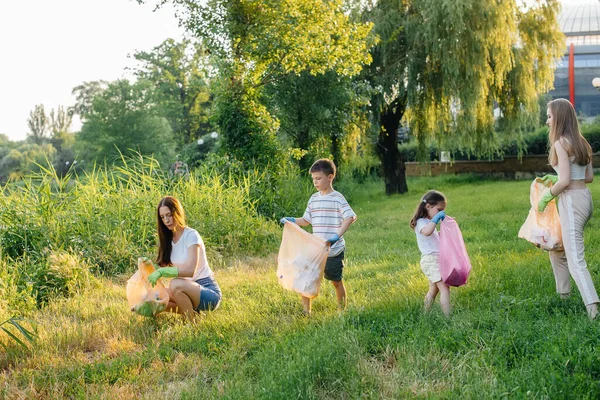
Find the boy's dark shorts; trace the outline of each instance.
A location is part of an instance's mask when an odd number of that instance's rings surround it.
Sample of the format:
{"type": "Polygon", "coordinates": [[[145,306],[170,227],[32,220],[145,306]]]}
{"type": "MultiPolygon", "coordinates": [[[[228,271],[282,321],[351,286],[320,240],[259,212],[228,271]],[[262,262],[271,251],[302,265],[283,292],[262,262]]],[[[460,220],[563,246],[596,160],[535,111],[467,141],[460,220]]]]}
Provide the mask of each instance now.
{"type": "Polygon", "coordinates": [[[342,276],[344,265],[344,250],[341,253],[333,257],[329,257],[326,262],[324,274],[325,279],[332,281],[342,281],[342,276]]]}

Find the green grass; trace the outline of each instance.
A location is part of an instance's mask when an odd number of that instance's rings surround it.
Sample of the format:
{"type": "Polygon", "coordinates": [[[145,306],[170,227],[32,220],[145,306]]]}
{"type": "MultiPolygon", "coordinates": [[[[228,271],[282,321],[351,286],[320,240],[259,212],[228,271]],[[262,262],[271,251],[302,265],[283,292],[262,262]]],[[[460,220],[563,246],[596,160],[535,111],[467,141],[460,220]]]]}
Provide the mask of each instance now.
{"type": "MultiPolygon", "coordinates": [[[[0,398],[228,398],[235,399],[462,398],[600,398],[600,321],[589,321],[578,292],[564,302],[554,293],[554,280],[547,254],[515,236],[528,213],[528,182],[482,181],[469,177],[446,177],[409,180],[410,194],[384,197],[381,185],[369,184],[352,190],[348,196],[359,219],[347,234],[347,267],[344,276],[349,293],[348,311],[338,315],[332,285],[323,285],[310,318],[302,317],[299,297],[280,288],[275,277],[276,255],[225,262],[215,273],[225,296],[220,310],[204,315],[193,325],[168,314],[152,321],[129,313],[125,297],[126,275],[101,279],[70,297],[50,302],[44,309],[27,313],[38,331],[37,343],[26,350],[16,344],[0,355],[0,398]],[[429,316],[422,313],[422,300],[428,285],[418,266],[419,252],[408,222],[421,195],[430,188],[443,191],[448,199],[447,213],[459,221],[474,268],[467,286],[451,290],[453,317],[447,321],[437,306],[429,316]]],[[[586,229],[587,261],[596,284],[600,286],[599,219],[594,217],[586,229]]],[[[600,189],[590,185],[596,204],[600,201],[600,189]]]]}

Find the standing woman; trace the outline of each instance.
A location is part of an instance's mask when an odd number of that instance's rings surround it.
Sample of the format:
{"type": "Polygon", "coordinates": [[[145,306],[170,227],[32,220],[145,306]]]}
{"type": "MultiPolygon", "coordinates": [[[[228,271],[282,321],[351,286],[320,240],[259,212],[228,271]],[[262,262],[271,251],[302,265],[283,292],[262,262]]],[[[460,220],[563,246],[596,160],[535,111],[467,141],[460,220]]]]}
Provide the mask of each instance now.
{"type": "Polygon", "coordinates": [[[555,277],[557,291],[564,299],[571,294],[570,276],[572,276],[586,305],[588,316],[594,320],[598,312],[599,299],[586,264],[584,256],[584,240],[583,235],[584,227],[591,217],[593,209],[591,194],[585,183],[593,182],[592,148],[580,132],[575,111],[569,100],[559,98],[548,103],[547,118],[550,146],[549,161],[558,175],[546,175],[542,179],[546,183],[553,182],[553,186],[545,191],[538,205],[539,212],[543,211],[551,200],[558,196],[558,209],[561,226],[564,251],[549,251],[550,257],[555,277]]]}
{"type": "Polygon", "coordinates": [[[192,319],[195,312],[206,310],[214,310],[219,306],[222,295],[219,287],[208,264],[204,243],[197,231],[186,226],[185,215],[182,205],[176,198],[168,196],[160,200],[157,209],[157,225],[159,244],[157,262],[160,267],[147,278],[153,286],[160,277],[174,278],[169,284],[168,290],[170,298],[167,311],[176,312],[183,315],[188,319],[192,319]]]}

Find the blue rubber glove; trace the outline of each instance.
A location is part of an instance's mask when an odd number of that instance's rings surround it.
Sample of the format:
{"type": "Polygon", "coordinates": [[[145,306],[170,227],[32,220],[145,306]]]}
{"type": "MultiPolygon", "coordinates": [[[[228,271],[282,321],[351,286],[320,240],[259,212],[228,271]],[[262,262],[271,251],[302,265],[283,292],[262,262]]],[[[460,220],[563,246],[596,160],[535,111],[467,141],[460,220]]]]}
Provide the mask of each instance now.
{"type": "Polygon", "coordinates": [[[290,222],[295,223],[296,221],[297,220],[293,217],[283,217],[280,221],[281,224],[285,224],[286,222],[290,222]]]}
{"type": "Polygon", "coordinates": [[[538,210],[539,212],[543,212],[546,208],[549,202],[553,200],[556,196],[552,195],[550,189],[546,190],[545,190],[541,198],[538,203],[538,210]]]}
{"type": "Polygon", "coordinates": [[[338,241],[340,240],[340,238],[338,234],[334,234],[333,236],[326,240],[328,241],[325,241],[331,245],[332,245],[338,241]]]}
{"type": "Polygon", "coordinates": [[[540,180],[543,184],[548,185],[548,182],[552,182],[552,184],[556,184],[557,183],[559,179],[557,175],[546,175],[541,178],[540,179],[540,180]]]}
{"type": "Polygon", "coordinates": [[[151,284],[153,288],[160,277],[177,277],[178,275],[178,271],[177,267],[163,267],[158,269],[148,276],[148,280],[151,284]]]}
{"type": "Polygon", "coordinates": [[[444,220],[445,216],[446,216],[445,211],[441,211],[439,212],[430,220],[436,224],[439,223],[440,220],[444,220]]]}

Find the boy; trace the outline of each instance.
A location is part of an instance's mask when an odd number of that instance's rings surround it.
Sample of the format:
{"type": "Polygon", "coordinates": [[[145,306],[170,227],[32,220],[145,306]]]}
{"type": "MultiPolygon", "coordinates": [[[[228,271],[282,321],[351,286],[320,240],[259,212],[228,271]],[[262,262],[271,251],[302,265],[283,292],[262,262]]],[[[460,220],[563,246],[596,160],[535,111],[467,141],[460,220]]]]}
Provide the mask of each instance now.
{"type": "MultiPolygon", "coordinates": [[[[307,208],[302,218],[287,217],[281,218],[281,223],[294,222],[300,226],[313,225],[313,234],[326,240],[330,249],[324,272],[325,279],[330,280],[335,288],[339,309],[343,310],[346,306],[346,292],[342,278],[345,243],[343,235],[356,219],[356,215],[350,207],[343,195],[333,189],[332,185],[336,172],[335,164],[330,159],[319,159],[311,166],[310,171],[314,185],[318,192],[312,195],[308,202],[307,208]]],[[[304,314],[311,314],[311,299],[301,296],[304,314]]]]}

